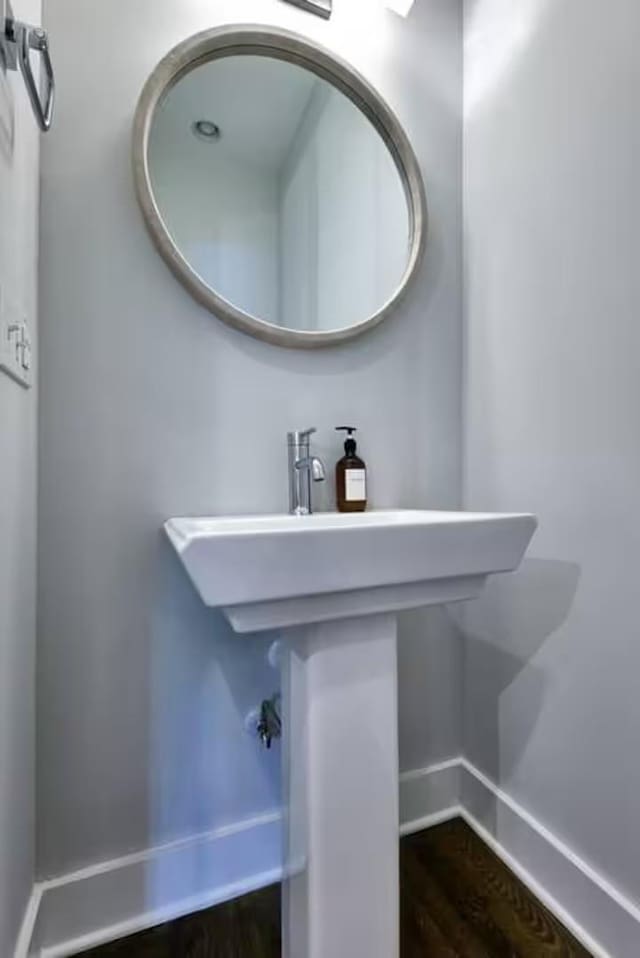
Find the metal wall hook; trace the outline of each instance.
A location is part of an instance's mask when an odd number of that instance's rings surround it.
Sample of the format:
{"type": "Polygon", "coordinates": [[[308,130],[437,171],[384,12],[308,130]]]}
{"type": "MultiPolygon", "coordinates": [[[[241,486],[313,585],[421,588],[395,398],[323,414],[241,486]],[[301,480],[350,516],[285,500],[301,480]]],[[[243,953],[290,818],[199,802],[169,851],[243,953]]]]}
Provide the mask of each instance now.
{"type": "Polygon", "coordinates": [[[46,31],[14,19],[11,4],[7,2],[7,7],[3,20],[0,20],[0,48],[6,68],[10,70],[20,69],[38,126],[44,132],[49,132],[52,123],[55,99],[55,77],[50,53],[48,37],[46,31]],[[31,50],[42,56],[45,77],[47,88],[46,97],[42,100],[34,75],[31,60],[31,50]]]}

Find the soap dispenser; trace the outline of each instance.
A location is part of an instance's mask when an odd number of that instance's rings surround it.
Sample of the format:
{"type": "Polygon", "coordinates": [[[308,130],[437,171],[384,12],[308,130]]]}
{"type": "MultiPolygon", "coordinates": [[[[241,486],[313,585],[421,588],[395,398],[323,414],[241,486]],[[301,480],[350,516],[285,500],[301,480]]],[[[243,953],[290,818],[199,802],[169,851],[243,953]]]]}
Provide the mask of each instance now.
{"type": "Polygon", "coordinates": [[[339,512],[365,512],[367,505],[366,472],[366,466],[364,461],[356,455],[356,442],[354,435],[356,428],[349,426],[336,427],[336,431],[346,432],[347,434],[344,446],[345,456],[338,461],[336,468],[336,489],[337,507],[339,512]]]}

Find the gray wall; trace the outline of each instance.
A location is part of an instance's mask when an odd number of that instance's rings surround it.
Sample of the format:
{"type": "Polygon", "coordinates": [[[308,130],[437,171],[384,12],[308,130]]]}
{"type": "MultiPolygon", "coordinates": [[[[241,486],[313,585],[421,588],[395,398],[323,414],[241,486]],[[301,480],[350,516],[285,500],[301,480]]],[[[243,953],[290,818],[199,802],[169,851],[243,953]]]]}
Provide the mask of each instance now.
{"type": "Polygon", "coordinates": [[[526,509],[539,513],[540,527],[529,559],[515,579],[495,584],[469,612],[465,665],[465,745],[467,756],[554,832],[634,899],[640,899],[638,828],[640,701],[637,607],[640,522],[638,507],[640,376],[639,175],[640,7],[636,0],[548,0],[470,1],[466,8],[465,171],[467,374],[466,397],[466,505],[473,508],[526,509]]]}
{"type": "Polygon", "coordinates": [[[406,271],[409,252],[409,214],[402,181],[387,145],[361,111],[339,91],[317,82],[280,173],[281,325],[300,329],[300,317],[304,316],[304,328],[326,330],[346,327],[378,312],[398,288],[406,271]]]}
{"type": "MultiPolygon", "coordinates": [[[[370,466],[372,505],[455,507],[460,501],[461,274],[461,6],[448,0],[419,0],[407,21],[361,0],[340,3],[330,24],[274,0],[104,0],[56,0],[45,7],[58,69],[59,105],[56,128],[46,142],[42,199],[43,399],[41,416],[39,734],[39,873],[44,876],[248,816],[279,802],[277,762],[244,735],[242,716],[275,682],[263,659],[265,641],[232,637],[219,615],[203,610],[159,532],[168,515],[282,510],[286,508],[286,429],[314,424],[319,427],[318,450],[332,465],[342,452],[332,426],[349,419],[361,427],[361,449],[370,466]],[[311,35],[353,62],[391,101],[412,137],[426,176],[431,212],[429,255],[418,282],[396,318],[360,342],[315,354],[278,350],[232,331],[195,305],[152,249],[133,197],[129,160],[130,123],[141,86],[160,56],[189,33],[231,20],[275,23],[311,35]]],[[[444,612],[420,613],[403,620],[400,671],[402,765],[411,769],[459,752],[460,745],[459,648],[444,612]]]]}
{"type": "MultiPolygon", "coordinates": [[[[27,392],[0,371],[0,956],[11,955],[33,883],[34,865],[35,655],[36,503],[36,389],[27,392]]],[[[26,316],[36,344],[38,149],[39,137],[21,78],[12,73],[7,78],[0,76],[0,296],[12,301],[26,316]],[[1,133],[13,110],[15,129],[13,146],[1,133]]],[[[37,23],[40,16],[40,0],[24,1],[20,15],[37,23]]]]}

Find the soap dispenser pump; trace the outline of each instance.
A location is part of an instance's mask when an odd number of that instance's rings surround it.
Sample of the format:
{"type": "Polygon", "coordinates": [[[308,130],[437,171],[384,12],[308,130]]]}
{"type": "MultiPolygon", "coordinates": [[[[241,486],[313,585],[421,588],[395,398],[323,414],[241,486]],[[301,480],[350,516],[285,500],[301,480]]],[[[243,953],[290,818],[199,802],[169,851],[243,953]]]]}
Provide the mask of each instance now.
{"type": "Polygon", "coordinates": [[[356,455],[357,445],[354,436],[357,427],[346,426],[336,427],[336,431],[346,432],[347,434],[344,446],[345,456],[338,461],[336,468],[336,489],[337,507],[339,512],[365,512],[367,505],[366,463],[356,455]]]}

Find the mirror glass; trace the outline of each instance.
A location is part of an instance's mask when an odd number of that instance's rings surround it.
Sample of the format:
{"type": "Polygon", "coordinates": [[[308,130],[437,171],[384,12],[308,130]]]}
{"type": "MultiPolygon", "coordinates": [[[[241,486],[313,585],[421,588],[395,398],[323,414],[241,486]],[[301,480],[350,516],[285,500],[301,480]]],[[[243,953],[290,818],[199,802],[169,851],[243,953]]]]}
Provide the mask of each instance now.
{"type": "Polygon", "coordinates": [[[341,330],[363,323],[380,312],[397,295],[410,264],[413,222],[401,172],[379,131],[349,97],[314,72],[292,62],[261,54],[239,53],[201,62],[180,77],[158,102],[149,131],[147,165],[153,199],[165,228],[183,259],[206,287],[238,310],[281,329],[303,331],[341,330]]]}

